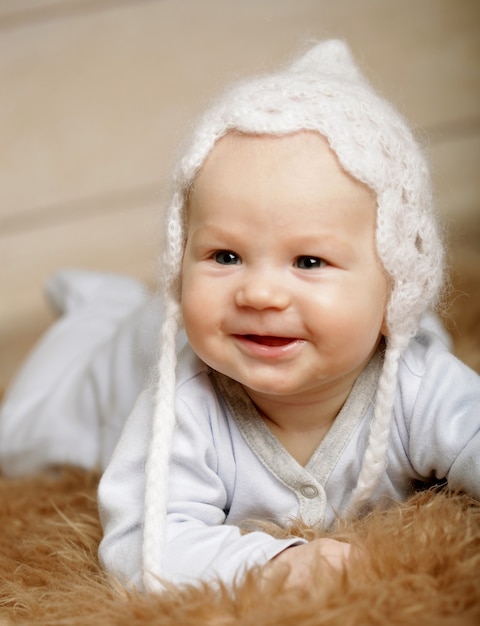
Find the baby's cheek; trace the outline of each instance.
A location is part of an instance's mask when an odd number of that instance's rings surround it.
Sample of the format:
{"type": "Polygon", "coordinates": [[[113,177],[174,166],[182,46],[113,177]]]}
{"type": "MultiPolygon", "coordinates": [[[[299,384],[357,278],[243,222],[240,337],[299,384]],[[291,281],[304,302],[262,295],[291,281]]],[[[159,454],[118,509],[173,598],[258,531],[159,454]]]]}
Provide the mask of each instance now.
{"type": "Polygon", "coordinates": [[[193,348],[197,346],[200,348],[208,339],[211,333],[212,315],[212,305],[208,300],[208,295],[201,289],[186,286],[182,297],[181,306],[183,320],[186,333],[193,348]]]}

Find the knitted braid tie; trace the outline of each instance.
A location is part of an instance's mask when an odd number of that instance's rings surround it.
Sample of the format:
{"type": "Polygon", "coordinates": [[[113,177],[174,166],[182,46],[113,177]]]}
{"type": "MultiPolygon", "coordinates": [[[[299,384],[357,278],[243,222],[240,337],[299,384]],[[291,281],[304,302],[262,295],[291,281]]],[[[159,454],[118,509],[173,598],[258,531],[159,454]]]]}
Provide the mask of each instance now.
{"type": "Polygon", "coordinates": [[[178,270],[177,264],[183,252],[183,234],[181,214],[182,202],[180,194],[176,193],[173,198],[166,230],[169,243],[164,255],[163,267],[164,317],[160,332],[160,340],[161,352],[150,445],[145,470],[146,475],[143,538],[143,581],[145,589],[156,592],[161,589],[162,558],[165,536],[166,513],[168,498],[168,480],[170,452],[175,424],[175,370],[177,361],[176,342],[181,316],[178,292],[178,285],[175,279],[178,270]]]}
{"type": "Polygon", "coordinates": [[[398,367],[401,354],[406,346],[396,342],[387,340],[387,345],[384,357],[383,374],[379,379],[375,399],[374,416],[370,423],[370,428],[367,446],[362,462],[357,484],[352,494],[347,512],[347,516],[353,516],[365,505],[374,491],[378,478],[385,469],[386,454],[390,430],[392,404],[396,389],[398,367]]]}

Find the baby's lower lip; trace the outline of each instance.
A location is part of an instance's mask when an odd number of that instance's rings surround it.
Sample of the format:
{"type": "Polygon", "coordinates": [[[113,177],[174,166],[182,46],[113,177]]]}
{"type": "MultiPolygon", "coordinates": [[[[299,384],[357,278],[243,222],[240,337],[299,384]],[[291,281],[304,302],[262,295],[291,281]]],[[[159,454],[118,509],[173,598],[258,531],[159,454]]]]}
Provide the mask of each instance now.
{"type": "Polygon", "coordinates": [[[303,342],[301,339],[289,337],[269,336],[261,335],[243,334],[234,336],[242,352],[248,356],[262,359],[275,360],[287,358],[292,358],[298,351],[303,342]]]}

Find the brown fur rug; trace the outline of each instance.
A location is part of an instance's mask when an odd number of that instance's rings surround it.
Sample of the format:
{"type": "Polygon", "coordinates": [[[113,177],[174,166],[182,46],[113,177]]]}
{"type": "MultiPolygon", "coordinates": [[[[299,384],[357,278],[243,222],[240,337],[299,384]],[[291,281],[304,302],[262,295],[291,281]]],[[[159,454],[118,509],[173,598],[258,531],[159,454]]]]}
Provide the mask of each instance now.
{"type": "Polygon", "coordinates": [[[95,502],[97,479],[95,474],[72,468],[62,468],[56,473],[30,478],[0,480],[0,624],[64,626],[84,625],[121,626],[231,626],[312,626],[417,625],[448,626],[480,624],[480,505],[464,495],[430,491],[415,494],[407,503],[376,511],[363,519],[347,526],[335,536],[351,540],[363,548],[363,556],[354,561],[347,572],[325,579],[321,569],[315,574],[319,581],[315,593],[283,590],[281,578],[260,585],[258,571],[254,572],[231,593],[215,587],[172,589],[159,596],[127,592],[107,579],[98,565],[96,552],[101,533],[95,502]]]}

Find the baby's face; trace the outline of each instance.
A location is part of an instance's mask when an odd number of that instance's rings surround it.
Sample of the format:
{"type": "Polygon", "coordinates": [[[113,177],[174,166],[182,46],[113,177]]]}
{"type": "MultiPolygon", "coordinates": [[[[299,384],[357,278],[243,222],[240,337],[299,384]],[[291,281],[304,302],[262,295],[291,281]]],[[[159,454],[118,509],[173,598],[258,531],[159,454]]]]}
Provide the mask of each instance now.
{"type": "Polygon", "coordinates": [[[349,389],[376,349],[382,333],[387,295],[387,282],[375,252],[376,201],[372,191],[345,173],[323,138],[315,133],[302,132],[284,137],[260,137],[230,134],[220,140],[209,156],[194,183],[189,203],[188,234],[182,269],[182,308],[186,331],[192,346],[201,359],[214,369],[240,382],[253,399],[257,393],[287,400],[301,393],[302,399],[349,389]]]}

